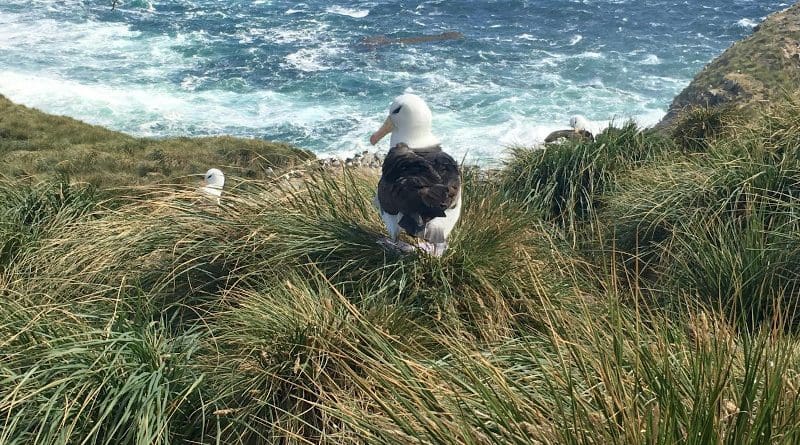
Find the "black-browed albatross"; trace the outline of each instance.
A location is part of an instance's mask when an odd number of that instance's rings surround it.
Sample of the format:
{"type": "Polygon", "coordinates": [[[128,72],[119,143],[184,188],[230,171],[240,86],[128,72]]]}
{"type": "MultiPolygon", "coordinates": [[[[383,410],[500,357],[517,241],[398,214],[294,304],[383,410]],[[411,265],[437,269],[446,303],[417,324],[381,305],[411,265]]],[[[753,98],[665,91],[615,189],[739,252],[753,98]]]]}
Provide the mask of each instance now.
{"type": "Polygon", "coordinates": [[[570,118],[570,126],[573,130],[560,130],[550,133],[545,139],[545,143],[551,143],[563,138],[570,140],[583,141],[594,141],[594,136],[591,132],[587,130],[589,123],[582,115],[575,115],[570,118]]]}
{"type": "Polygon", "coordinates": [[[396,245],[401,228],[410,235],[424,240],[418,246],[434,256],[442,256],[447,248],[447,239],[459,218],[461,210],[461,175],[456,161],[441,149],[439,141],[431,132],[431,111],[421,98],[413,94],[403,94],[395,99],[390,107],[390,113],[381,128],[370,137],[370,142],[374,145],[387,134],[391,132],[390,149],[383,163],[381,178],[378,185],[377,202],[382,218],[386,225],[391,242],[396,245]]]}
{"type": "Polygon", "coordinates": [[[216,198],[216,201],[219,205],[225,181],[225,178],[223,172],[216,168],[211,168],[205,173],[202,185],[201,191],[212,198],[216,198]]]}

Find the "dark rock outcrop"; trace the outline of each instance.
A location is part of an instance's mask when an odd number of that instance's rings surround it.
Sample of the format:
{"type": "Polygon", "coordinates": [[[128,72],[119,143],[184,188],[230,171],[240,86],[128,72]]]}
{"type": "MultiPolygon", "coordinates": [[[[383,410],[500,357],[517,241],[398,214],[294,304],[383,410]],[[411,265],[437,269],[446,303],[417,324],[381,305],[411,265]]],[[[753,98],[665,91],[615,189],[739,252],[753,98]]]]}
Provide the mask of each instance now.
{"type": "Polygon", "coordinates": [[[396,44],[415,44],[435,42],[451,40],[459,40],[464,38],[463,33],[452,31],[433,35],[425,35],[397,38],[390,38],[382,35],[367,37],[361,40],[360,44],[368,48],[373,48],[381,46],[396,44]]]}

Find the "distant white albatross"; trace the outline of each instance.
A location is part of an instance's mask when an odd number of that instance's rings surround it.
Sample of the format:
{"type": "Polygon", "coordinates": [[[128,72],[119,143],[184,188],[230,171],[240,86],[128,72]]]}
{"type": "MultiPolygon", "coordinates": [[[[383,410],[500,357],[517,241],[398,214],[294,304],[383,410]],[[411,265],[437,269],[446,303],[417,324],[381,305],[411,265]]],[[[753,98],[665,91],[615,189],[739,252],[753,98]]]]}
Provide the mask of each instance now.
{"type": "Polygon", "coordinates": [[[573,115],[570,119],[569,123],[572,130],[560,130],[550,133],[545,139],[545,143],[549,143],[554,142],[562,138],[565,138],[571,140],[584,140],[593,141],[595,136],[586,128],[590,125],[586,118],[580,115],[573,115]]]}
{"type": "Polygon", "coordinates": [[[459,218],[461,211],[461,175],[456,161],[442,150],[438,139],[431,132],[432,113],[424,101],[418,96],[411,94],[403,94],[395,99],[389,109],[389,114],[381,128],[369,138],[373,146],[387,134],[391,132],[390,149],[383,163],[381,178],[378,185],[377,201],[381,216],[386,225],[391,242],[398,247],[397,241],[401,228],[410,235],[425,240],[419,245],[422,249],[435,256],[443,255],[448,245],[447,239],[459,218]]]}
{"type": "Polygon", "coordinates": [[[211,168],[205,173],[201,190],[204,193],[212,197],[216,198],[216,201],[219,205],[225,181],[225,178],[223,172],[216,168],[211,168]]]}

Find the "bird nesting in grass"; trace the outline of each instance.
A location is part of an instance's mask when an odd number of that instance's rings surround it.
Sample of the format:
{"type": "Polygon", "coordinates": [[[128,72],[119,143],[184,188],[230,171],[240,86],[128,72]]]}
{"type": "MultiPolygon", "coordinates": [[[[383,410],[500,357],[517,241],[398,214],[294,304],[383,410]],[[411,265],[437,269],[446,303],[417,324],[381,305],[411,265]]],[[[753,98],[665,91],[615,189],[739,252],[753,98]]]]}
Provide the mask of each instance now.
{"type": "Polygon", "coordinates": [[[414,250],[411,246],[397,241],[401,229],[412,236],[420,239],[419,248],[434,256],[442,256],[448,245],[448,238],[460,216],[462,199],[461,192],[461,175],[458,164],[451,156],[443,151],[438,139],[432,134],[431,127],[432,113],[424,101],[418,96],[411,94],[403,94],[395,99],[391,105],[389,114],[381,128],[369,138],[373,146],[387,134],[391,133],[390,149],[383,162],[382,173],[378,186],[377,201],[381,216],[388,230],[389,238],[385,242],[404,251],[414,250]]]}
{"type": "Polygon", "coordinates": [[[216,168],[211,168],[205,173],[201,189],[203,193],[216,200],[218,205],[220,202],[220,198],[222,194],[225,181],[224,175],[222,171],[216,168]]]}
{"type": "Polygon", "coordinates": [[[545,139],[545,143],[552,143],[562,139],[577,141],[594,141],[594,137],[592,133],[587,130],[589,123],[586,118],[580,115],[575,115],[570,118],[570,126],[573,130],[560,130],[550,133],[545,139]]]}

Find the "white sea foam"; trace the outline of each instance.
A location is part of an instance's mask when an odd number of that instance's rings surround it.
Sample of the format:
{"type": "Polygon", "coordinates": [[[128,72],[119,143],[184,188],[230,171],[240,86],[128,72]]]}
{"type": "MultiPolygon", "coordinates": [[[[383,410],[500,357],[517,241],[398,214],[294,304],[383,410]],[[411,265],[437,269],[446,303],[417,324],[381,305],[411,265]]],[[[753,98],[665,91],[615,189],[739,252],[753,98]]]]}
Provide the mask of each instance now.
{"type": "Polygon", "coordinates": [[[742,18],[736,22],[737,25],[743,28],[755,28],[758,24],[758,22],[748,18],[742,18]]]}
{"type": "Polygon", "coordinates": [[[303,48],[286,56],[285,59],[288,65],[301,71],[308,72],[321,71],[330,69],[322,63],[322,55],[317,50],[308,48],[303,48]]]}
{"type": "Polygon", "coordinates": [[[183,78],[180,85],[181,89],[188,91],[194,91],[199,85],[208,80],[207,76],[188,75],[183,78]]]}
{"type": "MultiPolygon", "coordinates": [[[[268,91],[243,94],[220,91],[185,92],[130,86],[113,87],[83,84],[55,77],[34,76],[4,71],[0,73],[0,89],[13,100],[52,112],[74,116],[87,121],[120,129],[144,136],[160,136],[185,133],[197,128],[211,134],[238,129],[246,134],[261,134],[269,138],[269,128],[292,126],[294,133],[325,141],[326,151],[349,155],[365,147],[367,136],[379,126],[383,116],[382,112],[369,113],[357,103],[346,100],[321,103],[301,93],[291,96],[268,91]],[[347,119],[346,130],[340,137],[334,138],[326,132],[337,120],[347,119]],[[28,88],[30,84],[38,85],[36,91],[28,88]]],[[[501,161],[505,147],[514,145],[533,146],[539,144],[550,131],[567,128],[569,115],[586,111],[555,106],[549,113],[536,112],[536,108],[525,111],[519,108],[530,105],[532,96],[488,105],[479,100],[467,108],[436,105],[446,97],[434,94],[427,87],[422,90],[411,89],[429,98],[434,112],[434,125],[436,133],[451,153],[458,158],[466,157],[467,161],[488,164],[501,161]],[[544,114],[552,115],[551,121],[531,117],[544,114]],[[487,114],[483,116],[474,110],[485,110],[487,114]]],[[[637,118],[641,125],[653,125],[663,116],[663,111],[652,110],[637,118]]],[[[590,131],[597,132],[609,123],[609,119],[590,120],[590,131]]],[[[461,93],[467,97],[480,92],[474,90],[461,93]]]]}
{"type": "MultiPolygon", "coordinates": [[[[172,94],[135,88],[118,88],[95,84],[84,84],[55,76],[46,76],[4,71],[0,73],[0,89],[12,100],[58,114],[65,114],[97,124],[120,128],[120,123],[129,118],[134,126],[137,117],[145,120],[161,116],[168,122],[167,116],[179,117],[186,112],[191,112],[191,108],[186,108],[189,104],[172,94]],[[35,90],[28,87],[32,84],[36,85],[35,90]]],[[[126,130],[134,129],[126,126],[126,130]]]]}
{"type": "Polygon", "coordinates": [[[46,65],[48,71],[63,71],[78,67],[80,72],[93,72],[96,80],[117,84],[120,80],[119,72],[124,72],[126,78],[138,78],[142,81],[161,81],[172,72],[188,68],[201,61],[203,57],[187,58],[179,51],[182,47],[208,44],[212,39],[203,31],[194,31],[173,36],[165,35],[146,36],[124,24],[88,21],[82,22],[59,22],[49,19],[42,19],[33,22],[21,18],[17,21],[0,27],[0,49],[8,60],[16,62],[11,64],[0,64],[0,69],[13,67],[18,64],[46,65]],[[100,78],[100,74],[111,76],[107,78],[100,78]]]}
{"type": "Polygon", "coordinates": [[[537,122],[519,115],[513,117],[504,127],[498,140],[501,146],[505,147],[526,146],[534,146],[542,143],[547,135],[553,131],[560,130],[566,128],[563,124],[537,122]]]}
{"type": "Polygon", "coordinates": [[[291,96],[269,91],[243,93],[215,90],[196,92],[131,85],[110,86],[81,83],[55,76],[45,76],[6,71],[0,71],[0,90],[13,101],[53,113],[69,115],[93,124],[103,125],[142,136],[162,136],[193,133],[202,128],[202,133],[213,134],[237,130],[242,134],[263,134],[265,129],[292,126],[298,131],[323,137],[325,129],[330,127],[333,120],[345,116],[358,115],[358,111],[352,103],[321,103],[300,93],[291,96]],[[32,84],[37,85],[36,90],[28,87],[32,84]]]}
{"type": "Polygon", "coordinates": [[[549,55],[549,56],[538,59],[538,63],[545,66],[550,67],[557,67],[562,61],[566,59],[566,57],[562,55],[549,55]]]}
{"type": "Polygon", "coordinates": [[[350,17],[355,18],[363,18],[367,16],[371,12],[367,9],[360,9],[348,8],[338,5],[334,5],[326,9],[326,12],[333,14],[341,15],[350,17]]]}
{"type": "Polygon", "coordinates": [[[604,54],[599,52],[592,51],[588,51],[586,52],[580,53],[580,54],[576,56],[580,58],[592,59],[596,60],[605,58],[604,54]]]}
{"type": "Polygon", "coordinates": [[[651,127],[657,124],[665,116],[666,112],[660,109],[651,109],[645,111],[641,114],[638,115],[633,118],[641,128],[651,127]]]}
{"type": "Polygon", "coordinates": [[[313,72],[329,70],[332,66],[326,65],[325,61],[332,56],[337,55],[340,51],[338,48],[330,46],[322,46],[314,48],[302,48],[288,55],[284,58],[286,66],[305,72],[313,72]]]}
{"type": "MultiPolygon", "coordinates": [[[[393,30],[375,29],[369,21],[360,20],[358,27],[341,27],[341,21],[374,15],[382,2],[346,3],[357,10],[323,3],[305,4],[266,1],[264,15],[246,17],[224,2],[189,0],[180,3],[187,11],[164,29],[155,28],[174,12],[162,8],[166,0],[152,1],[158,9],[143,27],[136,21],[149,13],[126,8],[124,22],[97,11],[96,5],[80,13],[79,1],[0,0],[0,92],[18,102],[144,136],[190,135],[225,132],[242,136],[280,138],[320,152],[337,151],[347,155],[366,147],[368,135],[385,119],[385,106],[377,107],[375,95],[387,94],[387,103],[407,84],[428,101],[434,112],[434,130],[454,155],[487,163],[497,159],[507,145],[536,145],[552,130],[568,128],[569,115],[582,113],[599,126],[619,115],[634,115],[642,125],[652,125],[660,119],[667,101],[689,81],[674,65],[707,63],[706,55],[719,50],[720,32],[728,33],[739,17],[727,14],[700,39],[689,30],[666,49],[644,39],[621,47],[586,44],[598,41],[594,30],[567,26],[555,35],[536,26],[511,28],[504,34],[476,31],[465,44],[476,45],[472,52],[452,51],[437,45],[399,45],[372,51],[349,48],[364,35],[412,33],[420,29],[436,29],[444,23],[427,13],[449,13],[447,1],[425,1],[417,20],[409,16],[393,30]],[[224,27],[215,26],[224,11],[231,14],[224,27]],[[238,46],[235,51],[220,51],[219,42],[238,46]],[[640,65],[660,64],[657,70],[640,65]],[[192,14],[204,17],[191,23],[192,14]]],[[[626,28],[649,21],[633,15],[626,28]]],[[[748,9],[738,14],[756,17],[763,14],[748,9]]],[[[752,27],[754,20],[742,19],[739,26],[752,27]]],[[[614,32],[619,20],[602,29],[614,32]]]]}
{"type": "Polygon", "coordinates": [[[270,42],[279,44],[294,43],[305,43],[321,41],[328,36],[329,24],[318,22],[313,21],[305,21],[299,24],[302,27],[276,27],[265,30],[263,37],[270,42]]]}
{"type": "Polygon", "coordinates": [[[640,63],[644,65],[656,65],[661,64],[661,60],[657,55],[653,54],[648,54],[640,63]]]}
{"type": "Polygon", "coordinates": [[[680,91],[686,84],[686,80],[682,78],[663,76],[646,75],[639,78],[639,86],[646,89],[648,88],[655,92],[672,91],[680,91]]]}
{"type": "Polygon", "coordinates": [[[70,23],[59,22],[51,19],[43,19],[33,23],[18,16],[18,20],[11,21],[0,27],[0,49],[15,49],[20,50],[36,47],[40,50],[46,50],[50,46],[50,51],[63,51],[64,48],[97,53],[103,48],[126,46],[126,42],[141,35],[138,31],[131,30],[129,26],[115,23],[100,23],[96,22],[70,23]]]}

